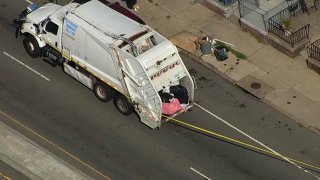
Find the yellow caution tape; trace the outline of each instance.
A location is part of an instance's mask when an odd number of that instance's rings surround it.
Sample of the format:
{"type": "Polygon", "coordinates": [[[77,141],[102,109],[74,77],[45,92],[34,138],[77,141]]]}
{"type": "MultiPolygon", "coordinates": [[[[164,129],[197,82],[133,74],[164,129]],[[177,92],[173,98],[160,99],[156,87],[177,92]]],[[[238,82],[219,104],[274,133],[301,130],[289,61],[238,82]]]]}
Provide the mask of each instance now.
{"type": "Polygon", "coordinates": [[[6,176],[0,172],[0,176],[7,180],[12,180],[10,177],[6,176]]]}

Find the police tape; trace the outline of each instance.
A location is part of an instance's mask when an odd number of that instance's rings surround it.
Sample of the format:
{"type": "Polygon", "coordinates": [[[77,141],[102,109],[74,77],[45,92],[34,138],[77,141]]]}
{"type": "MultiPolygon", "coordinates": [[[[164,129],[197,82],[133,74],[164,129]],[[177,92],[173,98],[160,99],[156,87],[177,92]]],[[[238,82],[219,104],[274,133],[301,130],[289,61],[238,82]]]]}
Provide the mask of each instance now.
{"type": "Polygon", "coordinates": [[[0,177],[4,178],[6,180],[13,180],[11,178],[5,175],[0,172],[0,177]]]}

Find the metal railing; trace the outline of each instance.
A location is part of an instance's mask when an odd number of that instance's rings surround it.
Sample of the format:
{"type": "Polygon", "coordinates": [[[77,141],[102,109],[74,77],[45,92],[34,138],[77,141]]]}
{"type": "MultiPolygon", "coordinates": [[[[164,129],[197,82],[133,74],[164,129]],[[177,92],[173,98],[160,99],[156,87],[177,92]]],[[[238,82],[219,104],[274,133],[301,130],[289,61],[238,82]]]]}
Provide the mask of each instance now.
{"type": "Polygon", "coordinates": [[[307,47],[308,56],[309,58],[313,58],[319,61],[320,61],[320,39],[317,40],[309,45],[307,47]]]}
{"type": "Polygon", "coordinates": [[[274,21],[280,24],[285,20],[290,18],[292,17],[290,11],[289,12],[288,8],[286,8],[281,11],[277,13],[270,18],[268,19],[274,21]]]}
{"type": "Polygon", "coordinates": [[[294,45],[298,43],[304,39],[309,38],[309,30],[310,24],[308,24],[297,30],[293,32],[285,29],[283,25],[283,22],[288,19],[292,16],[288,9],[289,8],[287,8],[275,15],[271,17],[268,21],[268,31],[278,37],[284,41],[288,43],[293,47],[294,47],[294,45]]]}

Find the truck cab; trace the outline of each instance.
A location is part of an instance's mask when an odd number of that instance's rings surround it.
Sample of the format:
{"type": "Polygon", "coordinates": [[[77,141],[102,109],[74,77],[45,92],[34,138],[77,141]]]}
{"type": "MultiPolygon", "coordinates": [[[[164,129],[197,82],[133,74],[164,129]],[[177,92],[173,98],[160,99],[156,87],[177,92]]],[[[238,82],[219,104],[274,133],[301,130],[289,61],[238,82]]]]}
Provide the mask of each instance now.
{"type": "Polygon", "coordinates": [[[61,41],[62,34],[63,20],[65,13],[80,5],[76,3],[71,3],[63,7],[59,5],[51,3],[48,3],[40,7],[35,4],[31,5],[27,8],[28,12],[21,26],[18,27],[20,32],[26,37],[23,43],[26,50],[29,55],[34,58],[40,57],[42,55],[45,57],[50,57],[50,59],[57,60],[61,57],[57,54],[62,50],[61,41]]]}

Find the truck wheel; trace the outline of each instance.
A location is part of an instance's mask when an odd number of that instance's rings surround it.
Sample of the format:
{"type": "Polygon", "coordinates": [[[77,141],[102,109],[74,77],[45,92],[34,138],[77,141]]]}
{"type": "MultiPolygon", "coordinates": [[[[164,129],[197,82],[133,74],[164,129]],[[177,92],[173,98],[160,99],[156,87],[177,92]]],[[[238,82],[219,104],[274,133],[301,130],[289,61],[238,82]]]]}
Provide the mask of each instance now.
{"type": "Polygon", "coordinates": [[[28,53],[30,57],[35,58],[40,57],[41,53],[41,48],[40,48],[38,43],[36,39],[32,36],[27,36],[23,41],[24,48],[25,48],[27,53],[28,53]]]}
{"type": "Polygon", "coordinates": [[[94,84],[93,89],[95,95],[100,101],[105,102],[109,101],[114,98],[115,93],[113,89],[111,87],[100,81],[98,81],[98,82],[94,84]]]}
{"type": "Polygon", "coordinates": [[[134,108],[133,106],[124,95],[118,95],[114,100],[114,104],[118,111],[122,114],[127,116],[133,113],[134,112],[134,108]]]}

